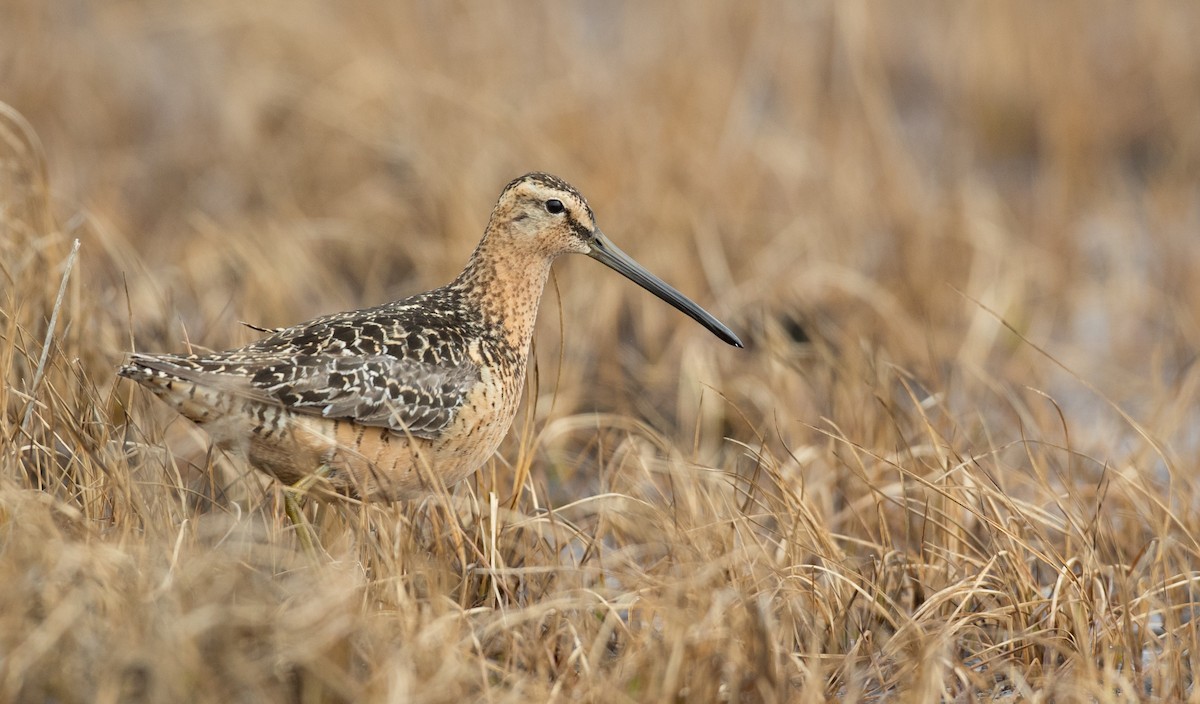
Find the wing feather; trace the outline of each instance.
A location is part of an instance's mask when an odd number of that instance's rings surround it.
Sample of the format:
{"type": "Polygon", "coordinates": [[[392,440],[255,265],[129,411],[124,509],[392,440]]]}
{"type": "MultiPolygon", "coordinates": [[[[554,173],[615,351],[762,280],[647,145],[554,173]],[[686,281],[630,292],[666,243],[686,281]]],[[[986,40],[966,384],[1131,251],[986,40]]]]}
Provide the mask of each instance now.
{"type": "Polygon", "coordinates": [[[348,420],[368,426],[388,428],[398,433],[434,439],[450,425],[472,389],[480,381],[480,369],[468,359],[461,358],[456,362],[428,363],[417,359],[377,355],[362,357],[316,354],[273,360],[258,360],[258,364],[224,359],[220,354],[201,357],[134,354],[130,361],[130,368],[139,367],[189,380],[263,403],[282,406],[301,413],[348,420]]]}
{"type": "Polygon", "coordinates": [[[306,355],[284,362],[263,366],[252,377],[251,384],[286,407],[331,418],[348,419],[361,424],[389,428],[397,432],[426,438],[435,437],[449,425],[471,390],[480,379],[479,369],[465,358],[456,364],[432,364],[416,359],[377,355],[362,357],[306,355]]]}
{"type": "Polygon", "coordinates": [[[151,372],[147,378],[157,375],[176,376],[266,404],[282,406],[298,412],[351,421],[430,439],[447,430],[481,376],[481,369],[468,356],[469,339],[478,339],[484,334],[478,310],[463,303],[459,290],[447,287],[374,308],[330,315],[288,328],[275,329],[272,334],[242,348],[204,355],[158,355],[134,354],[120,373],[137,378],[141,369],[151,372]]]}

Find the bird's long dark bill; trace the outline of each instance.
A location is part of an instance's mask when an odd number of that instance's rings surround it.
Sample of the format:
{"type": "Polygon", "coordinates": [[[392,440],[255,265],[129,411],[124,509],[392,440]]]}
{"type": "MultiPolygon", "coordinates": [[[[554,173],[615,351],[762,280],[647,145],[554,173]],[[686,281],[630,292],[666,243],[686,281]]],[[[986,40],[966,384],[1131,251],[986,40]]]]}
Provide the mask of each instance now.
{"type": "Polygon", "coordinates": [[[595,230],[589,256],[605,264],[692,318],[728,344],[741,348],[743,345],[739,338],[724,324],[674,288],[646,270],[616,246],[600,230],[595,230]]]}

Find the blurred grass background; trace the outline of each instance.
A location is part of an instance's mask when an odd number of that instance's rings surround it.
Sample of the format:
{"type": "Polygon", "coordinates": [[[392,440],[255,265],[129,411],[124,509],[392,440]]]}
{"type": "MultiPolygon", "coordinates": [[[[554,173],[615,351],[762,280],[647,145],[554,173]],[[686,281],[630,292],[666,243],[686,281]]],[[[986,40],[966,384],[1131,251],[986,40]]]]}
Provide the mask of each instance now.
{"type": "Polygon", "coordinates": [[[8,0],[0,7],[0,98],[20,113],[0,129],[0,468],[0,701],[748,701],[1037,699],[1107,701],[1193,698],[1198,537],[1200,282],[1200,7],[1188,2],[900,2],[592,3],[168,2],[8,0]],[[557,173],[581,188],[613,241],[741,332],[749,349],[732,350],[624,280],[586,260],[561,262],[544,301],[526,410],[494,464],[454,493],[459,503],[341,510],[310,505],[328,560],[308,565],[278,509],[278,489],[208,448],[202,435],[112,375],[124,352],[233,347],[257,336],[238,320],[269,328],[426,290],[454,277],[477,240],[501,186],[533,169],[557,173]],[[73,239],[81,241],[54,331],[48,325],[73,239]]]}

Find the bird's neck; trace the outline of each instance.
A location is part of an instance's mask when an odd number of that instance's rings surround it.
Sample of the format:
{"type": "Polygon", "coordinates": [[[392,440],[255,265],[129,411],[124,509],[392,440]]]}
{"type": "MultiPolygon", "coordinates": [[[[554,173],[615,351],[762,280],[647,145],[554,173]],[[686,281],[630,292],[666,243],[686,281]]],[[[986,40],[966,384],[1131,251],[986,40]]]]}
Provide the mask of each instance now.
{"type": "Polygon", "coordinates": [[[486,237],[473,253],[467,266],[454,283],[483,313],[485,324],[503,331],[503,336],[514,350],[524,353],[528,348],[533,333],[540,301],[553,259],[536,254],[527,254],[492,245],[486,237]]]}

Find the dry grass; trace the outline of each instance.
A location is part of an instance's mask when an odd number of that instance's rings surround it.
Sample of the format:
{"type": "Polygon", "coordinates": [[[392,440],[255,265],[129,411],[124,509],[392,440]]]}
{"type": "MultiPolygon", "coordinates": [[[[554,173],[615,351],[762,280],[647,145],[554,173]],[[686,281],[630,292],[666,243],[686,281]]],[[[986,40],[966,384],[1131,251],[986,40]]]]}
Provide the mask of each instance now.
{"type": "Polygon", "coordinates": [[[0,702],[559,701],[1193,700],[1200,633],[1193,618],[1200,572],[1200,127],[1200,10],[1194,3],[733,3],[496,5],[348,2],[85,3],[7,0],[0,12],[0,98],[25,115],[0,121],[0,702]],[[112,373],[126,350],[238,345],[255,335],[236,321],[275,326],[432,287],[457,273],[505,179],[536,167],[562,174],[584,190],[613,240],[742,331],[750,349],[737,352],[593,262],[564,261],[544,304],[525,413],[491,466],[444,501],[364,508],[309,506],[326,553],[312,565],[282,515],[278,488],[208,448],[202,435],[112,373]],[[82,245],[62,286],[74,239],[82,245]]]}

